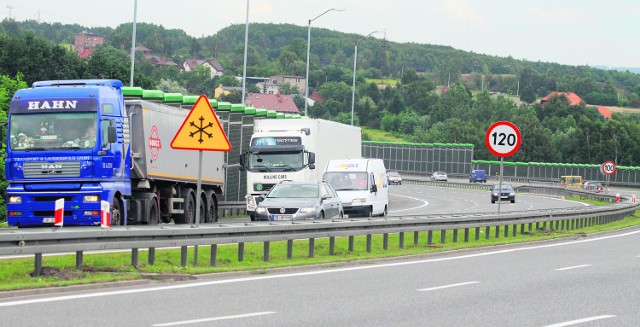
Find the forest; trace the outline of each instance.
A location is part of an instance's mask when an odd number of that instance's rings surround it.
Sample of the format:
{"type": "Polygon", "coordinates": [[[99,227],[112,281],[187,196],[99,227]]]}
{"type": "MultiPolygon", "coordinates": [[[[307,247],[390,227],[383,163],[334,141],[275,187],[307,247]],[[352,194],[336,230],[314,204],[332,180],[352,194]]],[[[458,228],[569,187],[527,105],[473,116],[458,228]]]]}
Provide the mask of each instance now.
{"type": "MultiPolygon", "coordinates": [[[[409,142],[428,143],[470,143],[476,145],[475,159],[495,159],[484,146],[484,133],[490,124],[499,120],[512,121],[521,129],[524,141],[520,150],[510,160],[514,161],[592,163],[614,160],[618,165],[640,166],[638,114],[614,114],[611,119],[604,119],[593,106],[570,106],[566,98],[558,97],[541,106],[538,99],[552,91],[573,91],[591,105],[640,107],[640,75],[634,73],[520,60],[461,51],[447,46],[392,42],[370,37],[359,42],[355,113],[355,124],[389,132],[409,142]],[[382,88],[377,84],[379,80],[395,81],[382,88]],[[519,105],[513,99],[517,92],[523,102],[519,105]]],[[[0,104],[5,112],[13,92],[38,80],[87,78],[114,78],[129,82],[130,60],[126,48],[130,47],[132,24],[123,24],[116,27],[93,28],[55,23],[19,22],[6,19],[0,23],[0,104]],[[106,42],[86,60],[60,45],[73,43],[74,34],[82,31],[106,36],[106,42]]],[[[210,36],[195,38],[180,30],[171,30],[149,23],[137,23],[137,43],[178,63],[190,58],[217,59],[225,69],[225,76],[211,78],[206,70],[183,72],[174,67],[158,67],[138,58],[135,68],[134,85],[149,89],[213,96],[213,89],[219,85],[240,86],[235,76],[242,76],[244,33],[244,25],[231,25],[210,36]]],[[[350,123],[354,42],[363,36],[317,28],[313,30],[310,66],[310,93],[315,91],[326,100],[309,108],[309,116],[350,123]]],[[[250,24],[247,76],[269,76],[277,74],[305,75],[307,27],[286,24],[250,24]]],[[[241,94],[231,94],[221,100],[237,103],[241,101],[241,94]]],[[[284,92],[295,94],[300,90],[285,87],[284,92]]],[[[303,109],[303,98],[296,96],[298,107],[303,109]]],[[[257,92],[255,85],[248,85],[248,91],[257,92]]]]}

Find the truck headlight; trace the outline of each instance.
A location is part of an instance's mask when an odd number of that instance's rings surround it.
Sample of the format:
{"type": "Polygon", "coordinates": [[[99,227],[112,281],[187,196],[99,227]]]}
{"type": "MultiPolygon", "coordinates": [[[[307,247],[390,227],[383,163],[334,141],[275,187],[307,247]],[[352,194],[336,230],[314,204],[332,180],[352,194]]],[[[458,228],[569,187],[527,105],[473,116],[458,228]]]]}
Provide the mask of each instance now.
{"type": "Polygon", "coordinates": [[[267,209],[264,207],[257,207],[256,209],[256,213],[267,213],[267,209]]]}
{"type": "Polygon", "coordinates": [[[315,207],[301,207],[299,211],[301,213],[312,213],[316,211],[315,207]]]}
{"type": "Polygon", "coordinates": [[[9,196],[8,201],[9,203],[14,204],[18,204],[22,203],[21,196],[9,196]]]}
{"type": "Polygon", "coordinates": [[[355,205],[362,204],[366,203],[366,198],[356,198],[352,200],[352,204],[355,205]]]}
{"type": "Polygon", "coordinates": [[[83,202],[88,203],[97,202],[101,201],[100,200],[98,195],[85,195],[83,199],[83,202]]]}
{"type": "Polygon", "coordinates": [[[246,198],[247,201],[247,205],[253,207],[257,206],[256,205],[256,202],[254,197],[249,195],[248,194],[246,198]]]}

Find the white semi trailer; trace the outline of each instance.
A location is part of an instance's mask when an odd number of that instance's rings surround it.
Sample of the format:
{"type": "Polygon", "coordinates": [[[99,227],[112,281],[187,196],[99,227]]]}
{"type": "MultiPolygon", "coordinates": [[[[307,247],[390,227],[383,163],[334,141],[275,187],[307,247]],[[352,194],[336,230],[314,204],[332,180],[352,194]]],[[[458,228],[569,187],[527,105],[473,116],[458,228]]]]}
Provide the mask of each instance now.
{"type": "Polygon", "coordinates": [[[304,181],[315,181],[321,179],[327,164],[329,160],[350,158],[357,159],[361,157],[361,128],[326,120],[303,118],[301,119],[266,119],[256,120],[249,150],[241,155],[240,165],[247,173],[247,193],[246,198],[247,212],[253,221],[258,198],[268,192],[272,186],[283,180],[304,181]]]}

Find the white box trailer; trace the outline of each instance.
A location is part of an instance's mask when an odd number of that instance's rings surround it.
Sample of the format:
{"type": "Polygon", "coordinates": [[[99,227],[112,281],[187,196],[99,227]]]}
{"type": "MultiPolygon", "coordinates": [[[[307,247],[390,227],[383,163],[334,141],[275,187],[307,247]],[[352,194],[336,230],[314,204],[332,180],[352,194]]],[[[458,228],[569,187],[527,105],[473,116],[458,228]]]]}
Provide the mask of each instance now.
{"type": "Polygon", "coordinates": [[[361,157],[361,128],[321,119],[301,118],[303,119],[266,119],[256,120],[249,150],[241,155],[241,169],[247,170],[247,212],[253,220],[253,216],[258,198],[268,192],[272,186],[283,180],[304,181],[316,181],[321,179],[325,168],[329,160],[343,158],[352,158],[356,159],[361,157]]]}

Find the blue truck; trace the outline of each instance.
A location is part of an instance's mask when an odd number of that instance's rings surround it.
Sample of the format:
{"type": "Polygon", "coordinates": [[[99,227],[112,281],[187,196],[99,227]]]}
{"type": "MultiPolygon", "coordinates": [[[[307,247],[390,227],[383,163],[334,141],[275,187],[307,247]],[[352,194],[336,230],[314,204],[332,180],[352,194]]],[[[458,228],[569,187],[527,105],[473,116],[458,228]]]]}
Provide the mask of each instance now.
{"type": "Polygon", "coordinates": [[[222,152],[204,151],[200,194],[196,194],[198,162],[198,151],[176,150],[170,147],[171,141],[189,113],[188,109],[177,108],[166,104],[138,99],[124,99],[122,82],[118,80],[63,80],[34,82],[31,88],[17,90],[11,101],[7,123],[5,172],[8,185],[6,199],[8,223],[13,227],[52,226],[56,199],[64,199],[64,225],[100,225],[101,200],[110,202],[111,225],[146,224],[154,225],[162,222],[195,223],[196,210],[200,210],[200,222],[216,222],[218,202],[224,189],[224,157],[222,152]],[[201,198],[200,207],[196,209],[196,195],[201,198]]]}

